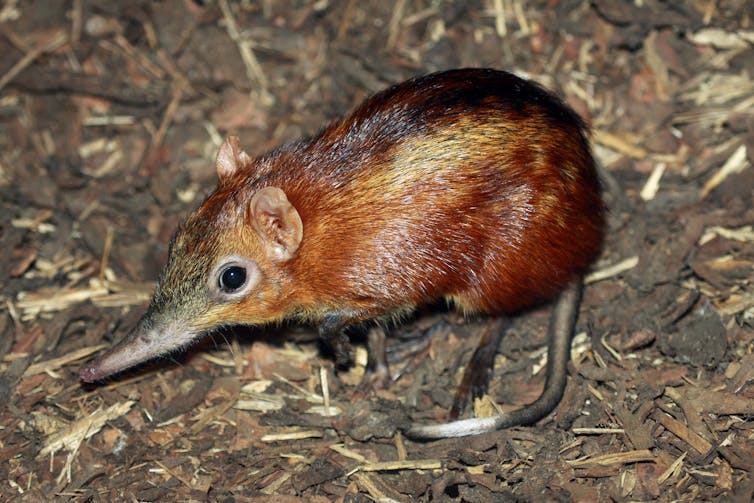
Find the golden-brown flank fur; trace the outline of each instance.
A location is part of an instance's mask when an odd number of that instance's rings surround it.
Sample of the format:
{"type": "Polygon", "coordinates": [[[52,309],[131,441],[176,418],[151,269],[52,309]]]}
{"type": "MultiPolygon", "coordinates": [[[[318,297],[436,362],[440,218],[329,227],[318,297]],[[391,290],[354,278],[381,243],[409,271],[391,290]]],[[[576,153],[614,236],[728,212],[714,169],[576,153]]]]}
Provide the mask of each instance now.
{"type": "Polygon", "coordinates": [[[351,309],[363,320],[442,297],[454,299],[462,310],[509,314],[553,296],[588,267],[598,252],[602,240],[603,210],[595,168],[579,119],[552,95],[507,73],[467,69],[413,80],[380,93],[357,109],[350,118],[335,123],[312,140],[284,147],[250,163],[207,200],[192,220],[215,223],[190,239],[216,242],[213,246],[254,256],[254,237],[245,238],[240,211],[259,187],[280,186],[301,216],[305,234],[296,258],[282,265],[264,264],[280,291],[264,314],[254,297],[221,310],[217,323],[227,320],[267,321],[295,314],[316,317],[336,309],[351,309]]]}

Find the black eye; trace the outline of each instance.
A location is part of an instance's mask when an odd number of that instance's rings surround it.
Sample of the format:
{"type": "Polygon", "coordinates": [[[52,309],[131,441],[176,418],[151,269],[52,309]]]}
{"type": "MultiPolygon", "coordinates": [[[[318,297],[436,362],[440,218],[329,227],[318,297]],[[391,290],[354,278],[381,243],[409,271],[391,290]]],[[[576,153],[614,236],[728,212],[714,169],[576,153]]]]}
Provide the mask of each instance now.
{"type": "Polygon", "coordinates": [[[227,293],[235,292],[245,284],[247,276],[245,268],[238,266],[230,266],[224,269],[223,269],[219,277],[219,289],[227,293]]]}

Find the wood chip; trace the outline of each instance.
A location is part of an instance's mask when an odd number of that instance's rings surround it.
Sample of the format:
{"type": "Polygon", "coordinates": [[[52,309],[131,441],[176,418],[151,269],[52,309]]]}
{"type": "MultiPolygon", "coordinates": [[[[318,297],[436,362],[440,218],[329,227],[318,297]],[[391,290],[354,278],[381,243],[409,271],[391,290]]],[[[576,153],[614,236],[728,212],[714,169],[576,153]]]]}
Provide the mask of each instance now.
{"type": "Polygon", "coordinates": [[[380,503],[399,503],[399,499],[389,496],[390,492],[389,485],[386,484],[375,475],[357,472],[352,475],[361,489],[365,490],[371,498],[380,503]]]}
{"type": "Polygon", "coordinates": [[[688,444],[700,454],[705,457],[713,448],[713,445],[695,432],[689,429],[689,427],[665,413],[657,413],[657,419],[665,428],[688,444]]]}
{"type": "Polygon", "coordinates": [[[322,430],[298,430],[285,433],[280,433],[264,435],[260,440],[264,442],[276,442],[283,441],[300,440],[310,438],[321,438],[324,436],[322,430]]]}
{"type": "Polygon", "coordinates": [[[639,260],[639,256],[634,256],[607,267],[594,272],[586,276],[584,280],[585,285],[611,278],[632,269],[638,265],[639,260]]]}
{"type": "Polygon", "coordinates": [[[720,49],[726,49],[745,48],[751,41],[753,36],[752,32],[742,32],[740,33],[727,31],[721,28],[710,27],[712,28],[704,28],[693,33],[689,33],[685,36],[696,45],[711,46],[720,49]]]}
{"type": "Polygon", "coordinates": [[[328,416],[332,415],[331,408],[330,400],[329,385],[327,371],[324,367],[320,367],[319,371],[323,400],[323,415],[328,416]]]}
{"type": "Polygon", "coordinates": [[[361,466],[359,470],[364,472],[381,471],[419,470],[430,470],[442,468],[443,464],[441,460],[437,459],[426,459],[422,460],[388,461],[384,462],[372,463],[361,466]]]}
{"type": "Polygon", "coordinates": [[[740,145],[717,172],[706,182],[702,190],[701,195],[702,199],[706,198],[710,192],[726,179],[730,175],[741,172],[749,166],[747,158],[747,150],[746,145],[740,145]]]}
{"type": "Polygon", "coordinates": [[[52,52],[61,47],[68,42],[68,36],[63,32],[58,32],[49,42],[37,48],[30,51],[8,70],[0,79],[0,91],[19,74],[40,56],[45,53],[52,52]]]}
{"type": "Polygon", "coordinates": [[[346,457],[365,464],[368,462],[367,458],[356,452],[350,449],[346,448],[344,444],[334,444],[329,447],[330,449],[346,457]]]}
{"type": "Polygon", "coordinates": [[[621,135],[615,134],[599,129],[595,129],[593,132],[594,141],[606,147],[620,152],[636,159],[642,159],[647,156],[647,152],[643,148],[639,147],[628,141],[621,135]]]}
{"type": "Polygon", "coordinates": [[[754,292],[751,293],[747,292],[745,293],[735,293],[730,295],[730,297],[716,306],[721,315],[738,315],[738,314],[748,310],[754,308],[754,292]]]}
{"type": "Polygon", "coordinates": [[[665,472],[658,477],[658,484],[662,485],[668,479],[672,476],[678,476],[684,460],[686,457],[687,453],[684,453],[674,461],[668,468],[665,472]]]}
{"type": "Polygon", "coordinates": [[[724,238],[742,242],[754,242],[754,228],[751,224],[736,228],[729,228],[718,226],[714,226],[707,228],[697,244],[702,245],[710,241],[716,236],[720,236],[724,238]]]}
{"type": "Polygon", "coordinates": [[[640,197],[645,201],[650,201],[655,197],[659,189],[661,179],[666,169],[666,164],[662,162],[656,164],[640,193],[640,197]]]}
{"type": "Polygon", "coordinates": [[[76,450],[82,441],[91,437],[100,431],[106,422],[120,417],[127,413],[136,401],[127,401],[110,406],[106,409],[98,409],[89,415],[74,422],[65,429],[58,432],[48,437],[43,447],[39,453],[39,457],[49,454],[53,454],[62,449],[66,449],[70,451],[76,450]]]}
{"type": "Polygon", "coordinates": [[[198,421],[192,425],[190,430],[192,434],[195,434],[202,430],[212,422],[216,420],[236,404],[237,400],[235,399],[227,400],[220,404],[203,411],[198,421]]]}
{"type": "Polygon", "coordinates": [[[254,383],[248,384],[241,388],[241,398],[237,400],[233,407],[238,410],[246,410],[262,412],[281,410],[285,405],[285,400],[284,396],[267,393],[262,392],[272,382],[270,381],[255,381],[254,383]],[[254,391],[261,388],[262,391],[254,391]]]}
{"type": "Polygon", "coordinates": [[[642,462],[655,461],[655,457],[650,450],[635,450],[626,452],[611,454],[600,455],[584,459],[574,460],[566,460],[567,463],[574,468],[585,468],[601,466],[621,465],[642,462]]]}
{"type": "Polygon", "coordinates": [[[92,279],[87,287],[65,288],[43,288],[33,292],[19,292],[16,305],[24,312],[24,319],[32,318],[40,313],[66,310],[82,302],[91,301],[97,305],[105,307],[114,307],[141,304],[151,299],[153,284],[137,284],[102,281],[92,279]]]}
{"type": "Polygon", "coordinates": [[[68,364],[79,361],[111,345],[107,344],[100,344],[102,345],[92,346],[73,351],[63,356],[30,365],[23,374],[23,378],[45,372],[49,373],[59,369],[68,364]]]}
{"type": "Polygon", "coordinates": [[[341,415],[344,411],[339,407],[331,404],[327,408],[323,405],[315,405],[305,410],[305,413],[318,415],[326,417],[333,417],[341,415]]]}

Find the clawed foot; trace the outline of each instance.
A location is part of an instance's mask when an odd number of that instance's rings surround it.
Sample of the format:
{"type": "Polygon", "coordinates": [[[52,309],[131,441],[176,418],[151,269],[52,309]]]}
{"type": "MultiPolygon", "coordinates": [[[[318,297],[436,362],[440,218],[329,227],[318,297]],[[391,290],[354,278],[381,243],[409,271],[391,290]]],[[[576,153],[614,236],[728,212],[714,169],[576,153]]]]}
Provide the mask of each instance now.
{"type": "Polygon", "coordinates": [[[368,357],[366,371],[354,394],[354,398],[362,398],[370,395],[379,390],[388,389],[391,379],[386,356],[386,335],[385,330],[381,327],[374,327],[368,330],[367,339],[367,343],[368,357]]]}
{"type": "Polygon", "coordinates": [[[431,339],[449,331],[451,326],[446,321],[440,321],[428,329],[418,332],[399,336],[403,341],[387,347],[385,330],[377,326],[368,332],[368,359],[366,372],[356,392],[360,397],[367,396],[377,391],[387,389],[392,381],[396,380],[405,373],[410,373],[425,357],[431,339]],[[392,375],[389,369],[392,364],[400,364],[403,368],[397,373],[392,375]]]}

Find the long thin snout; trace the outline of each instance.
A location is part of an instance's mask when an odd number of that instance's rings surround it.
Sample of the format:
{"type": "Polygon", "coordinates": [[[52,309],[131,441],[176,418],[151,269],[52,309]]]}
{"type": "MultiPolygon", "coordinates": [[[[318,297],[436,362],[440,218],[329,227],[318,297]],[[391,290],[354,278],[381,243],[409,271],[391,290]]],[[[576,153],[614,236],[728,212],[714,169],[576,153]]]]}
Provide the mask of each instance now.
{"type": "Polygon", "coordinates": [[[92,382],[102,379],[129,368],[186,345],[195,339],[196,333],[183,330],[176,330],[176,323],[169,326],[154,325],[149,317],[145,316],[135,328],[117,344],[97,359],[82,366],[79,372],[80,378],[86,382],[92,382]]]}

